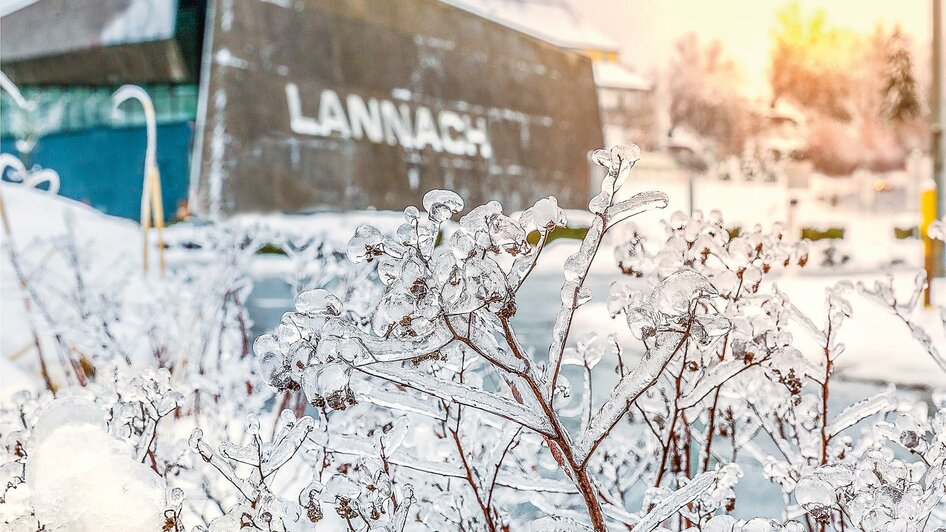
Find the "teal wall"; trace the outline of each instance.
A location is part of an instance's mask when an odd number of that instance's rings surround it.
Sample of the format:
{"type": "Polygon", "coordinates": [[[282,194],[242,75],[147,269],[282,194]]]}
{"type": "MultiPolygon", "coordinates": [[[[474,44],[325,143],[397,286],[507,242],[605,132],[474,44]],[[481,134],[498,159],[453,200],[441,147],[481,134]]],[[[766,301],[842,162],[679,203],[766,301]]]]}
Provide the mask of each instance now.
{"type": "MultiPolygon", "coordinates": [[[[144,127],[117,127],[100,126],[76,131],[63,131],[42,136],[26,163],[52,169],[59,173],[61,183],[60,194],[88,204],[108,214],[134,219],[140,219],[140,201],[142,190],[146,136],[144,127]]],[[[161,176],[166,221],[173,220],[178,204],[187,198],[189,178],[189,155],[193,132],[192,121],[159,124],[157,129],[158,139],[157,158],[161,176]]],[[[0,142],[0,151],[23,157],[17,152],[14,138],[4,137],[0,142]]]]}

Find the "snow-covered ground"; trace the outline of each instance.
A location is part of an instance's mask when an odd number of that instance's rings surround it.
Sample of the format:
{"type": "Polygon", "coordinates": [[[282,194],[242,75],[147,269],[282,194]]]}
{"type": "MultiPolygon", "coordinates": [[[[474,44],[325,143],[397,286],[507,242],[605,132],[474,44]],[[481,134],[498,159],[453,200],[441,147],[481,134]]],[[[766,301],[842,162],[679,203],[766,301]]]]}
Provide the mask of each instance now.
{"type": "MultiPolygon", "coordinates": [[[[142,234],[138,225],[128,220],[109,216],[83,204],[39,190],[20,185],[3,182],[2,189],[4,214],[12,232],[12,239],[4,232],[0,233],[0,241],[4,246],[12,245],[18,254],[30,263],[39,262],[43,267],[24,272],[30,279],[49,278],[66,275],[65,269],[57,262],[34,256],[36,242],[62,237],[71,231],[81,245],[80,251],[90,262],[91,268],[103,275],[116,275],[121,272],[140,269],[142,234]]],[[[0,397],[5,398],[37,377],[38,368],[34,356],[24,356],[33,349],[33,341],[25,305],[26,296],[5,250],[0,266],[0,397]]]]}
{"type": "MultiPolygon", "coordinates": [[[[849,255],[851,262],[847,269],[876,270],[895,264],[920,265],[922,260],[922,243],[916,239],[899,240],[895,238],[894,228],[911,228],[920,223],[918,203],[916,209],[904,211],[875,208],[857,208],[850,205],[832,206],[818,196],[830,195],[831,186],[850,188],[851,184],[842,179],[823,178],[824,183],[813,183],[809,189],[788,189],[783,182],[742,181],[736,182],[699,177],[694,180],[694,208],[707,213],[715,209],[722,212],[728,227],[740,227],[747,231],[757,224],[768,227],[777,221],[788,225],[788,234],[798,238],[802,228],[807,227],[823,230],[833,227],[845,229],[844,239],[836,243],[839,253],[849,255]],[[792,199],[798,200],[795,207],[789,206],[792,199]]],[[[656,179],[634,177],[632,173],[629,183],[621,193],[630,194],[646,190],[660,190],[668,195],[670,202],[665,216],[676,210],[686,211],[688,207],[688,182],[681,176],[656,179]]],[[[634,221],[645,228],[653,220],[640,218],[634,221]]],[[[822,244],[813,247],[826,247],[822,244]]]]}

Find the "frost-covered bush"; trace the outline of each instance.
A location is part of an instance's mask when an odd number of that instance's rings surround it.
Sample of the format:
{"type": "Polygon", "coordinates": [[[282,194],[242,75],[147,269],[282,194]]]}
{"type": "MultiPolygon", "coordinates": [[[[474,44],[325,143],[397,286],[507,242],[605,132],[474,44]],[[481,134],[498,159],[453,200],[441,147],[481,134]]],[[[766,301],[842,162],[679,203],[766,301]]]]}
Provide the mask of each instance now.
{"type": "Polygon", "coordinates": [[[15,394],[13,403],[2,406],[4,497],[29,504],[8,505],[4,517],[35,531],[39,525],[51,529],[114,530],[151,529],[150,525],[133,526],[132,516],[158,516],[160,529],[168,517],[175,523],[178,510],[167,492],[175,484],[202,483],[203,472],[194,473],[194,461],[185,441],[197,420],[226,435],[231,420],[262,409],[273,393],[257,380],[250,352],[249,321],[243,303],[250,287],[243,262],[252,249],[235,244],[225,228],[206,238],[219,240],[210,260],[184,264],[163,276],[143,276],[133,262],[101,265],[100,257],[91,256],[91,250],[102,251],[100,243],[88,245],[73,230],[74,220],[67,219],[67,234],[21,242],[6,241],[5,255],[17,277],[23,272],[37,272],[20,280],[26,313],[23,320],[32,331],[33,342],[23,358],[37,357],[44,386],[15,394]],[[43,436],[54,423],[68,424],[70,413],[79,417],[90,409],[62,407],[64,401],[83,402],[99,409],[98,420],[67,441],[65,436],[43,436]],[[134,498],[133,487],[143,467],[157,487],[158,497],[134,498]],[[116,504],[123,492],[129,506],[116,504]]]}
{"type": "MultiPolygon", "coordinates": [[[[617,251],[619,266],[628,279],[614,284],[607,304],[613,315],[625,319],[641,346],[623,346],[616,336],[568,338],[576,310],[592,297],[584,280],[606,233],[625,218],[667,203],[660,193],[644,193],[614,201],[638,155],[630,146],[594,154],[609,173],[590,206],[594,219],[579,251],[565,261],[561,303],[547,355],[528,352],[517,339],[514,316],[531,309],[515,296],[543,250],[549,230],[567,221],[553,198],[543,199],[517,219],[507,217],[495,201],[469,210],[438,246],[441,224],[465,209],[459,195],[434,190],[424,197],[424,211],[409,206],[404,223],[392,238],[369,226],[359,227],[348,247],[352,261],[376,263],[384,291],[363,313],[323,290],[303,292],[277,328],[254,345],[262,373],[276,389],[302,390],[318,418],[295,421],[313,429],[299,449],[308,449],[320,467],[298,485],[298,508],[279,512],[285,529],[306,528],[304,522],[340,517],[351,529],[494,529],[532,527],[537,529],[697,527],[718,530],[807,529],[848,526],[880,530],[889,525],[920,528],[942,521],[942,414],[897,399],[892,390],[834,413],[826,406],[835,360],[843,351],[836,334],[852,311],[845,295],[854,287],[842,284],[828,291],[824,326],[801,312],[765,278],[776,269],[805,267],[808,243],[786,243],[780,226],[732,237],[716,212],[706,219],[675,214],[666,227],[666,239],[649,244],[636,231],[617,251]],[[725,515],[736,507],[735,491],[745,458],[761,463],[766,478],[783,488],[785,511],[780,522],[762,519],[739,522],[725,515]],[[592,374],[610,366],[620,380],[604,401],[592,402],[592,374]],[[913,448],[867,486],[868,463],[904,452],[904,437],[913,448]],[[800,335],[807,335],[821,345],[812,357],[798,348],[800,335]],[[352,478],[382,478],[383,492],[377,494],[378,484],[352,478]],[[539,230],[539,242],[531,247],[525,237],[539,230]],[[564,367],[577,367],[579,378],[567,377],[564,367]],[[920,502],[906,509],[906,497],[920,502]],[[396,443],[385,444],[390,430],[396,443]]],[[[272,527],[274,511],[241,514],[258,528],[272,527]]],[[[271,487],[256,485],[256,497],[269,497],[271,487]]]]}
{"type": "MultiPolygon", "coordinates": [[[[140,259],[128,252],[139,235],[131,224],[108,218],[81,207],[52,202],[43,194],[4,185],[4,200],[55,207],[45,214],[48,227],[25,227],[34,217],[25,215],[25,205],[4,204],[4,303],[15,320],[3,324],[10,344],[26,343],[15,355],[17,365],[4,361],[4,402],[0,403],[0,521],[27,530],[114,530],[185,529],[211,520],[233,502],[216,473],[188,447],[188,437],[197,424],[213,438],[238,437],[249,414],[259,416],[267,433],[278,421],[280,399],[258,376],[251,352],[252,326],[245,304],[252,287],[250,260],[262,245],[300,237],[252,226],[224,224],[176,228],[167,243],[170,268],[162,274],[142,274],[140,259]],[[100,410],[94,423],[88,422],[88,407],[62,407],[63,403],[81,403],[100,410]],[[157,487],[157,492],[135,488],[144,478],[157,487]],[[51,436],[51,425],[78,426],[51,436]],[[55,228],[60,205],[64,215],[62,232],[55,228]],[[24,378],[34,371],[40,380],[24,378]]],[[[366,275],[318,242],[310,239],[292,251],[307,252],[306,277],[293,276],[299,287],[330,285],[350,294],[372,289],[337,281],[366,275]]]]}
{"type": "MultiPolygon", "coordinates": [[[[89,422],[117,442],[98,445],[92,462],[125,445],[128,454],[115,457],[116,469],[136,479],[144,465],[163,485],[163,526],[168,530],[571,530],[592,529],[746,531],[795,530],[934,530],[946,521],[944,466],[946,459],[946,398],[935,394],[931,403],[910,401],[892,389],[836,411],[827,406],[838,357],[846,355],[837,334],[853,314],[849,296],[856,289],[889,307],[921,343],[933,343],[909,317],[917,305],[915,292],[900,303],[884,282],[870,288],[843,283],[829,289],[820,315],[804,314],[773,281],[779,271],[806,267],[808,244],[787,242],[780,226],[730,235],[719,213],[671,216],[660,237],[647,237],[625,219],[666,205],[666,196],[652,191],[627,196],[628,176],[640,153],[633,146],[620,146],[593,156],[608,172],[590,206],[592,223],[578,250],[565,261],[561,298],[545,351],[526,349],[516,331],[517,316],[536,311],[533,301],[517,296],[541,257],[552,229],[568,222],[554,198],[543,198],[517,218],[506,216],[496,201],[468,209],[456,193],[438,190],[424,196],[422,208],[408,207],[394,235],[366,225],[358,228],[345,251],[351,270],[324,259],[318,245],[291,235],[268,239],[290,256],[296,307],[249,349],[244,303],[249,281],[240,265],[259,239],[224,230],[200,245],[207,259],[190,280],[167,292],[193,298],[199,310],[183,316],[201,325],[208,314],[220,328],[198,326],[196,339],[183,334],[190,351],[156,350],[153,372],[136,371],[97,335],[102,356],[88,359],[95,375],[67,390],[104,411],[105,426],[89,422]],[[634,340],[591,333],[574,338],[575,316],[593,297],[586,283],[595,255],[622,231],[616,253],[615,281],[606,300],[612,318],[625,322],[634,340]],[[738,485],[752,469],[781,490],[783,512],[777,519],[732,517],[759,515],[736,497],[738,485]],[[228,273],[199,292],[197,280],[223,263],[228,273]],[[533,246],[526,237],[535,230],[540,238],[533,246]]],[[[19,398],[3,417],[5,498],[24,496],[16,486],[31,483],[31,461],[48,440],[36,434],[46,412],[57,410],[49,392],[37,399],[19,398]]],[[[38,493],[17,517],[25,527],[45,524],[38,493]]]]}
{"type": "MultiPolygon", "coordinates": [[[[853,312],[848,297],[855,287],[844,281],[826,291],[825,322],[819,326],[765,278],[780,268],[804,267],[808,258],[808,243],[785,244],[781,224],[768,233],[757,227],[750,233],[734,237],[725,230],[721,215],[714,211],[707,220],[675,213],[666,226],[666,241],[651,245],[635,229],[616,253],[620,270],[633,278],[667,279],[682,268],[700,273],[721,299],[711,312],[719,312],[731,325],[721,340],[677,376],[660,397],[683,397],[668,408],[649,415],[683,421],[697,420],[697,427],[670,428],[671,456],[682,444],[683,460],[690,454],[690,444],[698,446],[703,469],[713,462],[736,462],[740,452],[760,462],[766,477],[781,486],[785,496],[785,518],[801,515],[807,528],[854,526],[862,530],[921,529],[943,521],[945,487],[943,473],[942,420],[946,412],[941,398],[934,406],[939,412],[929,412],[929,406],[900,399],[893,388],[834,413],[829,411],[828,400],[835,363],[845,347],[837,341],[839,330],[853,312]],[[808,336],[821,352],[801,353],[799,336],[808,336]],[[720,439],[729,440],[725,454],[718,448],[720,439]]],[[[877,282],[873,290],[859,284],[859,291],[891,309],[939,364],[943,364],[928,334],[909,320],[927,280],[921,271],[910,297],[898,303],[890,279],[877,282]]],[[[643,339],[655,334],[653,326],[639,312],[613,305],[612,311],[625,313],[635,334],[643,339]]],[[[612,292],[612,300],[623,301],[634,292],[627,281],[612,292]]]]}

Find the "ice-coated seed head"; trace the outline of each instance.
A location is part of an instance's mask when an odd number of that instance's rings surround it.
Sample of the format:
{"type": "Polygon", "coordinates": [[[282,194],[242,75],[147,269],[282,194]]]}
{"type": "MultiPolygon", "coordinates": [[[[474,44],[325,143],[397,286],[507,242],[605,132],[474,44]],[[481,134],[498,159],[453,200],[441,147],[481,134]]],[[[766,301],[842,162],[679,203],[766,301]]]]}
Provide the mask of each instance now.
{"type": "Polygon", "coordinates": [[[360,225],[356,230],[353,236],[348,243],[346,254],[349,260],[356,263],[373,260],[377,256],[381,255],[383,251],[382,244],[382,235],[378,229],[369,225],[360,225]]]}
{"type": "Polygon", "coordinates": [[[461,197],[454,192],[446,190],[431,190],[424,195],[423,202],[424,209],[428,212],[431,220],[438,223],[442,223],[463,210],[464,203],[461,197]]]}
{"type": "Polygon", "coordinates": [[[311,289],[302,292],[295,297],[295,305],[297,312],[305,314],[322,314],[336,316],[340,315],[343,307],[340,299],[329,291],[324,289],[311,289]]]}
{"type": "Polygon", "coordinates": [[[558,207],[557,199],[553,196],[538,200],[533,207],[533,217],[535,225],[541,229],[550,229],[556,226],[565,226],[567,222],[566,213],[558,207]]]}

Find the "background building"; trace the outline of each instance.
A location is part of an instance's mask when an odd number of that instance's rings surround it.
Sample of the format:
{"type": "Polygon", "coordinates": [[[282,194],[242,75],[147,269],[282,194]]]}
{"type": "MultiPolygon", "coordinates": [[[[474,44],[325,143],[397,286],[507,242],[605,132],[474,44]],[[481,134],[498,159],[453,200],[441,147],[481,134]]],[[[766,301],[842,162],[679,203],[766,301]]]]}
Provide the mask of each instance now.
{"type": "Polygon", "coordinates": [[[21,112],[3,95],[2,150],[20,153],[25,161],[57,169],[62,177],[62,193],[114,214],[137,218],[145,142],[142,114],[131,105],[121,117],[112,116],[110,94],[123,83],[140,84],[153,96],[158,117],[158,162],[162,176],[166,216],[171,217],[191,198],[190,209],[212,217],[257,210],[299,211],[326,208],[391,208],[418,202],[423,190],[442,187],[457,189],[473,203],[500,198],[509,209],[523,208],[539,197],[555,193],[566,206],[583,204],[589,196],[587,151],[604,143],[590,58],[616,59],[615,49],[598,49],[579,39],[569,44],[558,43],[450,3],[433,0],[384,1],[207,2],[196,0],[30,0],[6,5],[0,19],[0,59],[4,71],[38,107],[35,112],[21,112]]]}
{"type": "Polygon", "coordinates": [[[195,0],[164,1],[76,0],[30,0],[5,3],[0,18],[0,63],[4,72],[18,85],[26,98],[36,103],[36,110],[28,113],[18,108],[4,91],[0,97],[0,150],[17,154],[26,162],[56,169],[62,177],[61,193],[115,215],[137,218],[139,214],[145,144],[144,119],[140,106],[128,105],[124,113],[112,115],[111,93],[124,83],[141,84],[153,98],[158,120],[158,162],[161,169],[166,216],[171,217],[186,198],[189,178],[188,155],[192,139],[198,99],[197,84],[205,3],[195,0]]]}
{"type": "Polygon", "coordinates": [[[621,62],[619,53],[620,45],[595,27],[568,0],[445,0],[453,4],[562,48],[587,57],[593,61],[594,76],[606,146],[634,142],[646,149],[656,149],[659,139],[654,83],[621,62]]]}

